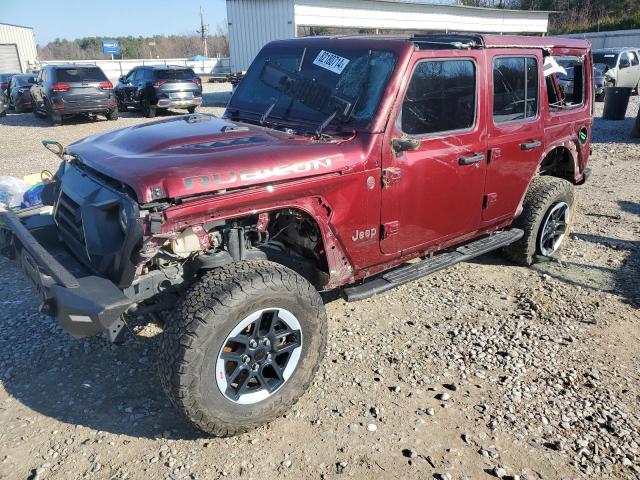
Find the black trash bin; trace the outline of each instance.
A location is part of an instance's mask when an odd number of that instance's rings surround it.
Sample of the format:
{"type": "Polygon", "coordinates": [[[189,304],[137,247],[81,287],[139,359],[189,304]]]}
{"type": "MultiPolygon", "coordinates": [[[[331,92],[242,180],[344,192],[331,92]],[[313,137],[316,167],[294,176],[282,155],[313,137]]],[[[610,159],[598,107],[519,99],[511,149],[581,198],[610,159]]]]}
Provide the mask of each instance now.
{"type": "Polygon", "coordinates": [[[632,89],[628,87],[607,87],[605,90],[605,100],[603,114],[603,118],[609,120],[623,120],[625,117],[632,89]]]}
{"type": "Polygon", "coordinates": [[[636,138],[640,138],[640,109],[639,107],[638,113],[636,117],[635,122],[632,128],[631,135],[632,137],[636,138]]]}

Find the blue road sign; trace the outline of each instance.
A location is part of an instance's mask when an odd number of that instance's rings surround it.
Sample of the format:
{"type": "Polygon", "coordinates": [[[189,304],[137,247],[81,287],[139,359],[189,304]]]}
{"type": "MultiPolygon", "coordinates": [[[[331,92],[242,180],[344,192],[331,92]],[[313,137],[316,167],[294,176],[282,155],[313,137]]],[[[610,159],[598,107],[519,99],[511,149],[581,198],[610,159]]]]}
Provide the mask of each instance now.
{"type": "Polygon", "coordinates": [[[121,53],[121,50],[120,45],[118,40],[103,40],[102,43],[103,49],[103,53],[106,55],[111,54],[115,54],[117,55],[121,53]]]}

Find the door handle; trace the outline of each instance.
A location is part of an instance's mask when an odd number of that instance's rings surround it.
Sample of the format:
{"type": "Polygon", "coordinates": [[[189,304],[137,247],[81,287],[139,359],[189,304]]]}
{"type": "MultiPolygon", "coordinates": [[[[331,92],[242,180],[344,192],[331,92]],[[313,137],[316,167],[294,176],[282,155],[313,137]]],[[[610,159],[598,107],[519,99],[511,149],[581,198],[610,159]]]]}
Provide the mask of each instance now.
{"type": "Polygon", "coordinates": [[[541,146],[541,142],[538,140],[534,140],[526,143],[522,143],[520,146],[523,151],[531,150],[537,148],[541,146]]]}
{"type": "Polygon", "coordinates": [[[459,165],[468,165],[477,163],[483,160],[486,157],[482,154],[472,154],[474,155],[467,156],[463,156],[459,158],[459,165]]]}

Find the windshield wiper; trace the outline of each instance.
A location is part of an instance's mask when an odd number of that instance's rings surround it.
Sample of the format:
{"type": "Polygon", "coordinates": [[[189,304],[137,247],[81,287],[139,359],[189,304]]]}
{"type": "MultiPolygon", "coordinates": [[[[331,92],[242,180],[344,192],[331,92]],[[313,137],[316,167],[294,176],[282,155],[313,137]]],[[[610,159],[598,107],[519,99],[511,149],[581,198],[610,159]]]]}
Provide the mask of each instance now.
{"type": "Polygon", "coordinates": [[[331,123],[338,114],[338,110],[336,109],[333,113],[326,118],[317,128],[315,132],[315,135],[316,139],[320,139],[322,137],[322,133],[325,128],[331,123]]]}
{"type": "Polygon", "coordinates": [[[277,104],[278,103],[278,99],[271,104],[263,114],[260,119],[260,125],[263,126],[265,125],[267,119],[277,104]]]}

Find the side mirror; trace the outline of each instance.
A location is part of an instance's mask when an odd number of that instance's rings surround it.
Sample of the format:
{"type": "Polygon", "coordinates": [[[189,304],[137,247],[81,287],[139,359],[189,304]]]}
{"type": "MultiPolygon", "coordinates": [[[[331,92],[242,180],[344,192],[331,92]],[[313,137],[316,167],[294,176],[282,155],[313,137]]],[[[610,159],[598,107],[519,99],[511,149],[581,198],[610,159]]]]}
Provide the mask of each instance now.
{"type": "Polygon", "coordinates": [[[121,83],[125,84],[126,82],[126,76],[123,75],[119,77],[118,81],[121,83]]]}
{"type": "Polygon", "coordinates": [[[418,140],[406,138],[394,138],[392,141],[392,148],[395,153],[399,153],[405,151],[410,151],[419,149],[420,143],[418,140]]]}
{"type": "Polygon", "coordinates": [[[621,69],[627,68],[630,67],[630,61],[625,59],[626,60],[620,60],[619,67],[621,69]]]}

